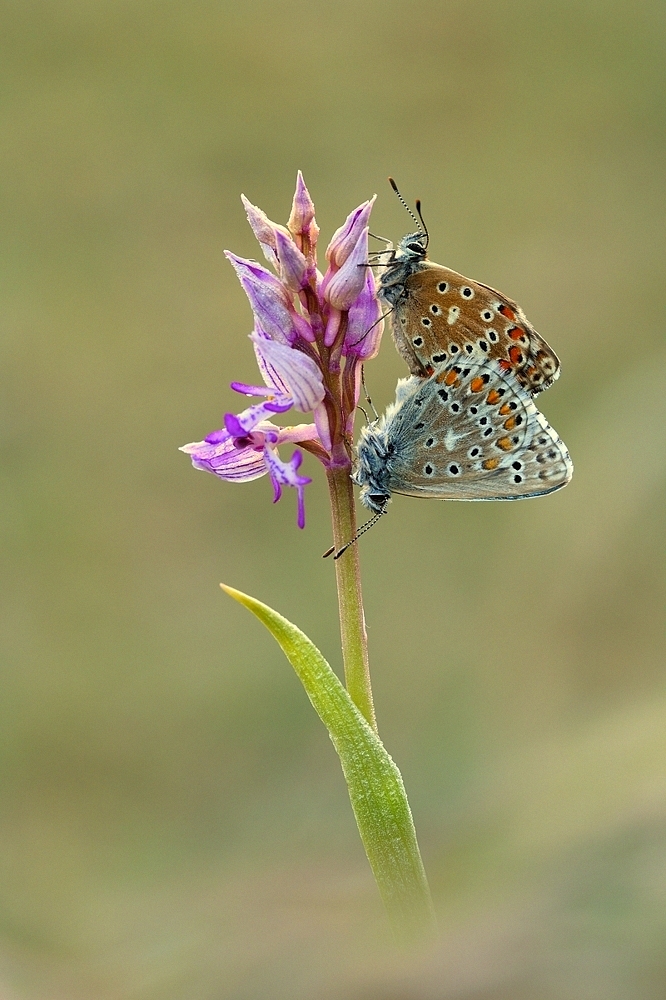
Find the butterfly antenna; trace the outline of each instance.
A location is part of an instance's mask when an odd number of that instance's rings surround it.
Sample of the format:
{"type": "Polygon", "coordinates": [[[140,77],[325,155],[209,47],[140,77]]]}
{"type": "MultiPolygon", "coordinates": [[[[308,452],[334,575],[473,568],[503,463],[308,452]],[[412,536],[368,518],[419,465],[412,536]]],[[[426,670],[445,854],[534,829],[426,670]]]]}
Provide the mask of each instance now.
{"type": "MultiPolygon", "coordinates": [[[[379,416],[369,395],[367,389],[365,381],[364,368],[364,364],[361,367],[361,381],[366,401],[368,405],[372,411],[374,415],[376,421],[379,417],[379,416]]],[[[369,423],[367,416],[363,410],[366,417],[366,421],[369,423]]]]}
{"type": "Polygon", "coordinates": [[[357,542],[361,535],[371,528],[383,514],[387,511],[386,504],[382,509],[376,512],[369,520],[359,527],[352,539],[336,552],[334,546],[330,547],[323,555],[324,559],[334,553],[334,560],[337,560],[349,547],[357,542]]]}
{"type": "Polygon", "coordinates": [[[426,237],[426,251],[429,243],[429,233],[421,212],[421,203],[420,199],[417,199],[415,204],[416,210],[422,226],[424,233],[426,237]]]}
{"type": "MultiPolygon", "coordinates": [[[[394,179],[389,176],[388,180],[399,200],[408,213],[421,231],[423,231],[422,225],[416,217],[403,197],[400,192],[394,179]]],[[[423,234],[427,236],[427,231],[423,234]]]]}

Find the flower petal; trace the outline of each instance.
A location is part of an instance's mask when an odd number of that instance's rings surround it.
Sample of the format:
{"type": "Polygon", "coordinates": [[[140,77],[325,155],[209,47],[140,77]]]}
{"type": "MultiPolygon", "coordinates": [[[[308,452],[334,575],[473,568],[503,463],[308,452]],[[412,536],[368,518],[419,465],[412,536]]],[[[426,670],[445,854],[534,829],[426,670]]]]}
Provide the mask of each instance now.
{"type": "Polygon", "coordinates": [[[269,415],[279,412],[285,412],[291,408],[294,402],[288,397],[282,397],[251,406],[237,415],[229,413],[225,414],[224,420],[227,431],[233,437],[240,438],[252,431],[269,415]]]}
{"type": "Polygon", "coordinates": [[[229,384],[233,390],[239,393],[250,396],[266,396],[272,394],[273,388],[266,385],[262,386],[253,386],[245,383],[237,382],[233,382],[229,384]]]}
{"type": "Polygon", "coordinates": [[[301,424],[291,426],[278,428],[274,425],[275,430],[277,431],[276,440],[277,445],[285,443],[297,443],[305,441],[316,440],[318,436],[317,429],[314,424],[301,424]]]}
{"type": "Polygon", "coordinates": [[[287,387],[296,409],[302,412],[313,410],[324,398],[325,391],[320,370],[314,360],[300,351],[271,340],[264,339],[254,334],[249,335],[258,356],[274,371],[281,382],[287,387]]]}
{"type": "Polygon", "coordinates": [[[226,255],[232,264],[247,295],[257,322],[268,336],[282,343],[292,343],[298,335],[289,307],[290,303],[283,285],[278,279],[259,264],[238,257],[225,250],[226,255]]]}

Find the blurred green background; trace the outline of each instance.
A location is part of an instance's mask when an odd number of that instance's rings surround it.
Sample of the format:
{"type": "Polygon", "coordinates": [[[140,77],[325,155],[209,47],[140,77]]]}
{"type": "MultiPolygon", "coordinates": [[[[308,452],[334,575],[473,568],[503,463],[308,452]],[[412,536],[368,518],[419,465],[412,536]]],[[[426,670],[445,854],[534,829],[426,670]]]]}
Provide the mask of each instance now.
{"type": "MultiPolygon", "coordinates": [[[[666,9],[660,2],[304,2],[9,0],[0,12],[0,326],[2,604],[0,997],[4,1000],[301,1000],[651,1000],[666,993],[666,697],[664,643],[664,248],[666,9]],[[577,472],[567,490],[526,504],[455,505],[401,498],[360,545],[379,731],[405,778],[441,922],[441,940],[428,953],[396,955],[359,841],[336,756],[289,665],[258,623],[217,589],[221,580],[255,595],[291,618],[340,666],[332,564],[320,558],[331,537],[321,468],[309,457],[308,526],[298,533],[292,491],[274,508],[267,479],[237,487],[196,472],[176,447],[220,426],[223,411],[243,405],[227,383],[256,380],[249,307],[221,249],[259,255],[239,200],[241,190],[276,221],[286,221],[299,166],[315,199],[323,245],[353,206],[378,191],[372,230],[397,240],[410,225],[385,180],[392,172],[410,201],[419,195],[432,236],[431,257],[514,296],[562,358],[563,377],[539,404],[570,448],[577,472]]],[[[405,369],[386,335],[380,359],[366,373],[374,401],[383,409],[405,369]]]]}

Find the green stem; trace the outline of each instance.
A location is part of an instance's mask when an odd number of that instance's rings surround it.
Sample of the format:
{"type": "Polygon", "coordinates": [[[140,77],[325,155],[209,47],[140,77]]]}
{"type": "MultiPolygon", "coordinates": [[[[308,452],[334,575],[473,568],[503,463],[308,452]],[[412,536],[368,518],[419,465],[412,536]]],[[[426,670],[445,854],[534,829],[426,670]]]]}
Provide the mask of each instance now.
{"type": "MultiPolygon", "coordinates": [[[[352,700],[371,727],[377,731],[370,679],[365,621],[363,609],[358,545],[351,545],[339,559],[335,561],[342,648],[346,686],[352,700]]],[[[353,491],[349,466],[327,469],[335,549],[340,549],[354,536],[356,529],[356,520],[353,491]]]]}

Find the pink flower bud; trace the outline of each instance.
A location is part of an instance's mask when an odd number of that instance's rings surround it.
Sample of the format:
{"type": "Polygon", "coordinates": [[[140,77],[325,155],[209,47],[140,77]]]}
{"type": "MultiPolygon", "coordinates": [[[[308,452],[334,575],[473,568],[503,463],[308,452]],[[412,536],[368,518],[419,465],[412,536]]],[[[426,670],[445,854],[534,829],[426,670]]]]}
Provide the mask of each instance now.
{"type": "Polygon", "coordinates": [[[285,236],[279,230],[276,234],[276,249],[279,265],[279,273],[283,282],[288,288],[297,293],[305,287],[311,269],[307,261],[290,236],[285,236]]]}
{"type": "Polygon", "coordinates": [[[341,310],[348,310],[362,291],[366,281],[366,273],[368,261],[368,227],[362,229],[355,245],[348,254],[342,266],[334,274],[330,268],[324,279],[322,289],[325,299],[333,308],[341,310]]]}
{"type": "Polygon", "coordinates": [[[367,268],[365,272],[365,282],[364,287],[358,297],[350,308],[348,314],[348,322],[342,351],[343,355],[356,357],[365,361],[375,357],[378,353],[384,326],[381,310],[381,306],[376,294],[375,279],[371,269],[367,268]]]}
{"type": "Polygon", "coordinates": [[[350,214],[344,224],[335,233],[326,251],[326,258],[333,269],[341,267],[356,245],[363,229],[369,225],[369,220],[376,196],[375,194],[372,199],[363,203],[350,214]]]}
{"type": "Polygon", "coordinates": [[[300,169],[297,176],[297,183],[292,205],[292,209],[288,224],[288,228],[297,246],[302,253],[311,260],[315,259],[317,239],[319,234],[319,228],[316,223],[314,205],[304,181],[300,169]]]}
{"type": "Polygon", "coordinates": [[[289,238],[288,229],[272,222],[262,210],[252,204],[245,196],[241,194],[241,199],[245,209],[249,223],[255,235],[261,246],[265,257],[273,266],[277,265],[276,237],[279,233],[289,238]]]}

